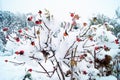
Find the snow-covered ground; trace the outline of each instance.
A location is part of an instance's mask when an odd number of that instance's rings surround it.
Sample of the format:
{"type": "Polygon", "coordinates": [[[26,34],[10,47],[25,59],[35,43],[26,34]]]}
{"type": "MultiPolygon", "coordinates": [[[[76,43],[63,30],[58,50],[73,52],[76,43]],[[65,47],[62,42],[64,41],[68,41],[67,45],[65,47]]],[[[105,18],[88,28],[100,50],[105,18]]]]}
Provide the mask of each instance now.
{"type": "MultiPolygon", "coordinates": [[[[111,31],[108,31],[105,25],[90,25],[89,27],[89,23],[84,24],[77,14],[73,14],[68,21],[63,22],[59,22],[58,20],[53,19],[49,21],[45,18],[43,14],[42,15],[42,23],[38,24],[27,30],[23,28],[21,32],[18,30],[16,30],[16,33],[13,33],[9,35],[8,34],[9,38],[5,48],[8,51],[2,52],[0,52],[0,80],[61,80],[94,80],[92,79],[101,80],[107,80],[105,79],[112,80],[117,80],[117,78],[113,75],[105,76],[101,76],[102,73],[104,73],[104,72],[100,72],[100,68],[96,69],[97,68],[94,68],[95,59],[94,57],[98,58],[100,60],[104,59],[106,55],[110,55],[113,60],[117,54],[118,56],[118,52],[120,52],[120,49],[118,49],[119,45],[119,41],[117,41],[117,38],[113,35],[111,31]],[[66,75],[68,70],[70,70],[70,72],[66,78],[65,74],[66,75]],[[71,79],[71,77],[75,78],[76,79],[71,79]],[[95,48],[97,47],[102,47],[100,48],[95,48]],[[55,55],[53,55],[54,53],[55,51],[55,55]],[[72,28],[70,27],[73,26],[72,28]],[[97,75],[99,74],[100,76],[97,75]]],[[[110,64],[114,63],[113,62],[112,59],[110,64]]]]}

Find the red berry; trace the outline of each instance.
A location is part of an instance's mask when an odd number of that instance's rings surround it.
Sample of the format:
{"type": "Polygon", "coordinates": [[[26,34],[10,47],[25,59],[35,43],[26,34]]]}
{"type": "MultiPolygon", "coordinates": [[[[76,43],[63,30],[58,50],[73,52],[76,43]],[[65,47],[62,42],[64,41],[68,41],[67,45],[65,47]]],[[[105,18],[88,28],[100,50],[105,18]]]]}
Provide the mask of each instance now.
{"type": "Polygon", "coordinates": [[[19,53],[20,52],[16,51],[15,54],[18,55],[19,53]]]}
{"type": "Polygon", "coordinates": [[[23,33],[22,32],[21,28],[20,30],[18,30],[19,33],[23,33]]]}
{"type": "Polygon", "coordinates": [[[86,56],[84,57],[87,57],[87,54],[86,53],[82,55],[86,56]]]}
{"type": "Polygon", "coordinates": [[[64,36],[68,36],[68,34],[66,30],[63,34],[64,36]]]}
{"type": "Polygon", "coordinates": [[[33,42],[32,40],[31,45],[34,46],[35,44],[34,40],[33,42]]]}
{"type": "Polygon", "coordinates": [[[79,59],[80,57],[80,59],[84,59],[84,55],[80,55],[79,59]]]}
{"type": "Polygon", "coordinates": [[[32,21],[33,17],[31,16],[32,17],[28,17],[28,21],[32,21]]]}
{"type": "Polygon", "coordinates": [[[104,49],[107,48],[106,44],[105,46],[104,44],[104,49]]]}
{"type": "Polygon", "coordinates": [[[8,29],[9,28],[5,27],[4,26],[3,31],[8,31],[8,29]]]}
{"type": "Polygon", "coordinates": [[[42,11],[40,9],[38,13],[41,14],[42,14],[42,11]]]}
{"type": "Polygon", "coordinates": [[[87,26],[87,23],[85,22],[84,21],[83,26],[87,26]]]}
{"type": "Polygon", "coordinates": [[[94,63],[92,62],[94,61],[89,61],[90,64],[94,63]]]}
{"type": "Polygon", "coordinates": [[[85,71],[83,71],[83,74],[86,75],[88,73],[85,71]]]}
{"type": "Polygon", "coordinates": [[[18,53],[21,55],[25,54],[24,53],[24,50],[22,50],[18,53]]]}
{"type": "Polygon", "coordinates": [[[119,44],[119,40],[117,38],[115,41],[116,44],[119,44]]]}
{"type": "Polygon", "coordinates": [[[8,62],[8,60],[5,60],[5,62],[8,62]]]}
{"type": "Polygon", "coordinates": [[[77,37],[76,40],[76,41],[80,42],[81,40],[81,39],[77,37]]]}
{"type": "Polygon", "coordinates": [[[30,72],[34,71],[30,68],[30,69],[27,70],[30,72]]]}
{"type": "Polygon", "coordinates": [[[7,34],[6,38],[9,39],[9,36],[7,34]]]}
{"type": "Polygon", "coordinates": [[[98,50],[99,48],[100,47],[95,47],[94,50],[98,50]]]}
{"type": "Polygon", "coordinates": [[[74,17],[74,13],[71,13],[70,16],[73,17],[74,17]]]}
{"type": "Polygon", "coordinates": [[[28,31],[28,28],[27,27],[23,29],[27,30],[25,31],[28,31]]]}
{"type": "Polygon", "coordinates": [[[90,40],[93,41],[93,37],[89,37],[90,40]]]}
{"type": "Polygon", "coordinates": [[[41,24],[42,22],[42,20],[38,20],[34,22],[37,24],[41,24]]]}
{"type": "Polygon", "coordinates": [[[18,41],[19,43],[20,39],[18,37],[15,39],[17,43],[18,41]]]}

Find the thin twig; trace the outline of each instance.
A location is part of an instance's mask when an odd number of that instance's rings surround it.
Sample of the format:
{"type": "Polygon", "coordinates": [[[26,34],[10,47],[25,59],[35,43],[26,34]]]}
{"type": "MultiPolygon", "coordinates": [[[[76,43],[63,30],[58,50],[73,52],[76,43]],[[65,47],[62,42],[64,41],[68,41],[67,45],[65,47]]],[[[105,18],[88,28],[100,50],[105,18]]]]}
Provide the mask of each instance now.
{"type": "Polygon", "coordinates": [[[69,50],[73,47],[76,42],[75,40],[73,43],[69,48],[66,53],[64,57],[65,59],[69,54],[69,50]]]}
{"type": "Polygon", "coordinates": [[[63,80],[65,80],[64,74],[62,69],[58,61],[57,62],[57,58],[54,56],[55,59],[59,69],[62,76],[63,80]]]}
{"type": "Polygon", "coordinates": [[[47,71],[42,65],[39,61],[38,63],[43,69],[47,74],[50,78],[50,75],[47,71]]]}
{"type": "MultiPolygon", "coordinates": [[[[70,65],[71,71],[71,80],[73,80],[73,71],[74,73],[73,69],[73,65],[70,65]]],[[[71,59],[71,60],[74,59],[73,52],[72,50],[71,59]]]]}

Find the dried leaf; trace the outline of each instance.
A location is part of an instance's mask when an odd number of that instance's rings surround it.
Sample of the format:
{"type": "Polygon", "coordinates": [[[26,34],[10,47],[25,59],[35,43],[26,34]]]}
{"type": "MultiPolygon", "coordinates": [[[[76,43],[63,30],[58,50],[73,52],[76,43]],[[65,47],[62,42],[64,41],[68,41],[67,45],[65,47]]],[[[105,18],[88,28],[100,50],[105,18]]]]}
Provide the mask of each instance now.
{"type": "Polygon", "coordinates": [[[39,29],[38,31],[37,29],[37,35],[41,34],[40,33],[39,29]]]}
{"type": "Polygon", "coordinates": [[[80,16],[79,18],[79,15],[75,15],[74,18],[75,19],[79,20],[80,16]]]}
{"type": "Polygon", "coordinates": [[[77,66],[77,60],[76,62],[73,58],[70,62],[70,65],[73,66],[77,66]]]}

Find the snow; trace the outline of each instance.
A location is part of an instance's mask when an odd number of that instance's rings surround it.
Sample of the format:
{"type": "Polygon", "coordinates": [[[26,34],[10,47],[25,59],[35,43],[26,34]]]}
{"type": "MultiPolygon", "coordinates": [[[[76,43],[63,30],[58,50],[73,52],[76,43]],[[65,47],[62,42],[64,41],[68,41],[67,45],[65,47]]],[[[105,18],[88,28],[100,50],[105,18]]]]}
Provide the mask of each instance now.
{"type": "Polygon", "coordinates": [[[110,80],[108,79],[113,80],[118,80],[113,76],[110,76],[106,77],[100,77],[102,78],[98,77],[97,80],[108,80],[106,79],[110,80]]]}
{"type": "MultiPolygon", "coordinates": [[[[20,42],[16,42],[14,38],[11,37],[17,37],[17,35],[13,33],[10,38],[13,41],[8,40],[8,41],[5,47],[8,51],[4,53],[0,53],[0,80],[23,80],[24,76],[28,73],[30,73],[33,80],[58,80],[58,76],[56,71],[51,78],[45,73],[39,73],[40,71],[45,72],[46,69],[49,73],[49,71],[53,71],[55,66],[57,68],[58,73],[62,79],[61,73],[58,67],[58,62],[64,73],[65,75],[66,71],[70,69],[71,68],[67,66],[66,66],[64,62],[68,63],[69,66],[71,65],[75,65],[73,67],[73,76],[79,80],[88,80],[90,77],[90,74],[92,74],[91,77],[96,78],[96,80],[106,80],[104,79],[113,80],[117,80],[117,78],[116,77],[111,75],[112,76],[103,77],[105,76],[99,77],[96,75],[101,72],[99,70],[94,68],[94,63],[90,64],[89,61],[94,61],[93,55],[95,45],[96,46],[101,46],[103,47],[105,45],[110,48],[110,51],[100,50],[102,51],[97,54],[96,54],[99,59],[104,59],[106,54],[111,55],[113,59],[116,56],[120,50],[118,48],[119,44],[115,44],[114,40],[117,39],[111,32],[112,31],[107,31],[107,30],[104,25],[94,25],[90,26],[90,30],[82,37],[81,37],[78,35],[82,35],[88,28],[88,26],[85,27],[80,25],[78,29],[72,29],[70,32],[69,27],[70,26],[65,26],[65,28],[60,27],[59,22],[58,24],[59,21],[54,22],[54,19],[51,23],[45,19],[43,19],[49,27],[51,31],[50,32],[45,28],[44,24],[40,24],[44,27],[44,30],[39,27],[41,26],[34,26],[30,29],[27,31],[23,30],[24,32],[20,35],[28,34],[32,36],[32,38],[30,39],[25,39],[23,35],[22,37],[21,35],[20,42]],[[65,58],[67,58],[71,56],[72,50],[74,53],[77,46],[76,55],[78,58],[75,58],[76,62],[78,60],[77,64],[72,64],[71,60],[65,58]],[[53,57],[49,59],[49,58],[46,59],[45,55],[40,51],[44,49],[50,53],[49,57],[50,56],[54,53],[53,52],[49,50],[51,50],[52,47],[52,50],[55,50],[55,56],[53,57]],[[38,30],[40,30],[40,43],[39,40],[39,34],[35,34],[37,35],[37,38],[33,38],[34,36],[34,28],[36,28],[36,32],[38,30]],[[15,54],[16,51],[22,51],[20,50],[24,50],[24,54],[23,55],[15,54]],[[47,45],[45,44],[48,37],[48,36],[52,39],[51,43],[49,38],[48,43],[48,47],[46,47],[47,45]],[[90,40],[87,36],[95,34],[93,37],[93,40],[90,40]],[[76,36],[78,36],[82,39],[80,42],[76,41],[76,36]],[[35,46],[33,46],[29,43],[32,41],[36,42],[35,43],[35,46]],[[68,34],[68,36],[63,36],[63,34],[66,30],[68,34]],[[79,57],[82,56],[84,56],[84,59],[80,59],[79,57]],[[32,72],[27,71],[32,68],[32,72]],[[34,59],[30,58],[30,56],[35,57],[34,59]],[[84,54],[87,54],[87,57],[85,57],[84,54]],[[96,28],[96,32],[94,29],[92,28],[96,28]],[[8,62],[5,62],[5,60],[8,60],[8,62]],[[82,72],[86,71],[86,74],[82,72]],[[40,44],[42,46],[39,46],[39,42],[40,44]],[[68,55],[65,57],[65,56],[67,53],[68,55]],[[53,61],[53,64],[50,62],[53,61]],[[69,50],[68,53],[67,52],[67,50],[69,50]],[[89,50],[90,52],[86,51],[89,50]],[[57,58],[55,59],[54,57],[55,57],[57,58]],[[44,66],[44,68],[41,67],[44,66]],[[76,71],[77,73],[77,74],[75,73],[76,71]]],[[[65,77],[65,80],[70,80],[70,77],[65,77]]],[[[79,22],[78,20],[77,24],[79,22]]]]}

